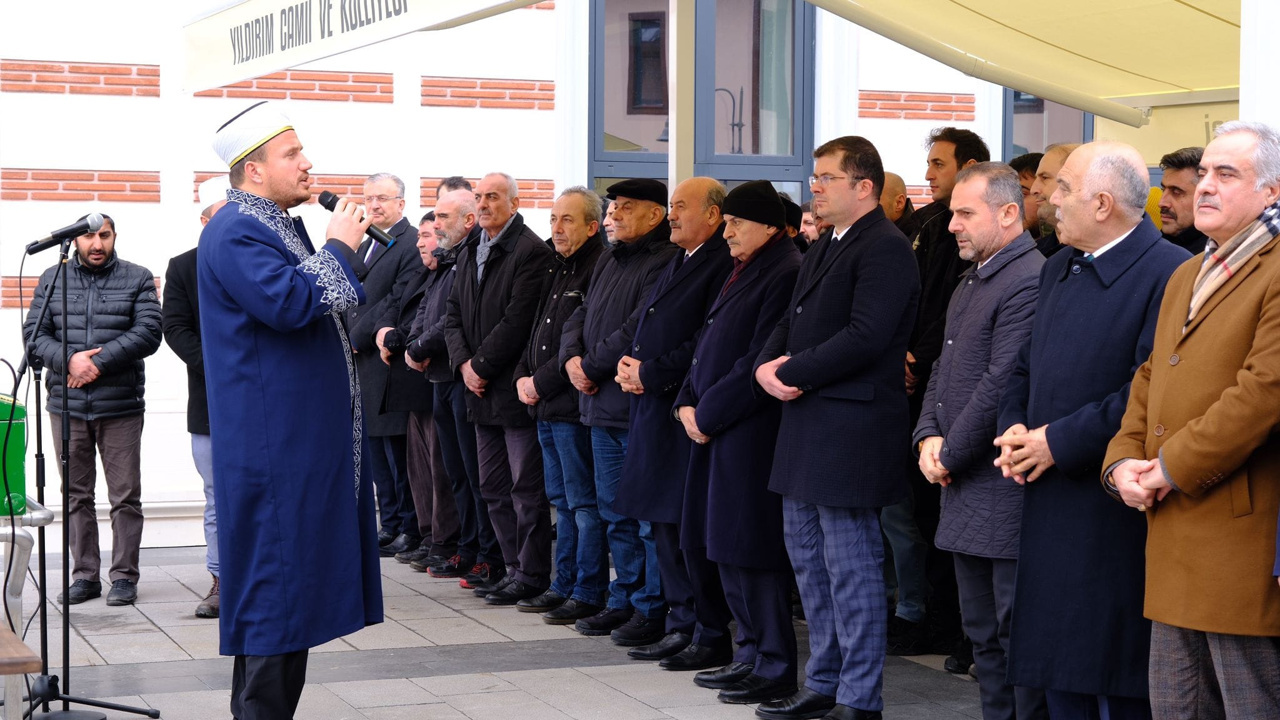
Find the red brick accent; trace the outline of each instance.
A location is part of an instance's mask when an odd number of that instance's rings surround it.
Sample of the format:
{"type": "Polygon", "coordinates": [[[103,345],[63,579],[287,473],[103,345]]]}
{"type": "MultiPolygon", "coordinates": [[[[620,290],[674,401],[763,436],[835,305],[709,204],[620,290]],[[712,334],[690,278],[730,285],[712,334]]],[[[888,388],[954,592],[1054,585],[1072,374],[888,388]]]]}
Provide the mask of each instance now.
{"type": "Polygon", "coordinates": [[[927,185],[923,186],[909,186],[906,186],[906,195],[911,201],[914,208],[918,210],[933,202],[932,194],[930,189],[927,185]]]}
{"type": "Polygon", "coordinates": [[[391,73],[375,73],[291,70],[278,72],[214,89],[194,93],[198,97],[216,97],[270,99],[314,100],[340,102],[360,102],[391,103],[393,99],[393,82],[391,73]]]}
{"type": "MultiPolygon", "coordinates": [[[[26,276],[5,276],[0,279],[0,309],[27,309],[32,298],[35,289],[38,285],[39,274],[26,276]]],[[[157,293],[161,294],[161,280],[160,276],[155,276],[154,281],[157,293]]]]}
{"type": "Polygon", "coordinates": [[[969,94],[920,93],[883,91],[860,91],[859,96],[859,117],[872,118],[927,120],[950,122],[974,121],[975,113],[975,95],[969,94]]]}
{"type": "MultiPolygon", "coordinates": [[[[313,198],[309,202],[315,202],[320,193],[327,190],[341,197],[358,198],[363,197],[363,186],[367,175],[354,175],[322,174],[310,173],[312,183],[310,189],[313,198]]],[[[198,202],[198,188],[201,183],[213,176],[227,174],[223,171],[199,171],[194,174],[193,183],[193,202],[198,202]]]]}
{"type": "Polygon", "coordinates": [[[159,66],[97,63],[69,63],[53,61],[34,61],[2,59],[0,63],[0,91],[27,93],[80,94],[159,97],[159,66]]]}
{"type": "MultiPolygon", "coordinates": [[[[555,197],[555,185],[553,180],[517,180],[520,196],[520,204],[522,208],[549,209],[553,206],[555,197]]],[[[420,182],[420,205],[424,208],[434,207],[437,199],[436,188],[444,177],[421,177],[420,182]]],[[[480,178],[467,178],[473,187],[477,186],[480,178]]]]}
{"type": "Polygon", "coordinates": [[[134,171],[51,170],[6,168],[0,175],[0,200],[131,202],[151,203],[160,201],[159,172],[134,171]]]}
{"type": "Polygon", "coordinates": [[[460,78],[423,76],[421,83],[421,105],[443,107],[492,108],[554,110],[555,81],[544,81],[513,79],[460,78]]]}

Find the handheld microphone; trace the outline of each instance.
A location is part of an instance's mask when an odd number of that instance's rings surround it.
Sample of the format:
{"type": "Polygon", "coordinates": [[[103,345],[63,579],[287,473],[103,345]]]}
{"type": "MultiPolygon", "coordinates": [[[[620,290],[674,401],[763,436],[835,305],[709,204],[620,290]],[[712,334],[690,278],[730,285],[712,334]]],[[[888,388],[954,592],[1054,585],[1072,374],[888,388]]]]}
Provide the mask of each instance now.
{"type": "Polygon", "coordinates": [[[26,246],[26,254],[32,255],[59,244],[69,238],[77,237],[81,235],[99,232],[104,222],[103,216],[98,213],[94,213],[75,223],[54,231],[43,239],[33,242],[26,246]]]}
{"type": "MultiPolygon", "coordinates": [[[[389,248],[395,243],[395,239],[381,229],[371,224],[365,231],[367,236],[386,247],[389,248]]],[[[327,190],[321,192],[318,197],[318,202],[325,210],[334,211],[339,198],[333,193],[327,190]]]]}

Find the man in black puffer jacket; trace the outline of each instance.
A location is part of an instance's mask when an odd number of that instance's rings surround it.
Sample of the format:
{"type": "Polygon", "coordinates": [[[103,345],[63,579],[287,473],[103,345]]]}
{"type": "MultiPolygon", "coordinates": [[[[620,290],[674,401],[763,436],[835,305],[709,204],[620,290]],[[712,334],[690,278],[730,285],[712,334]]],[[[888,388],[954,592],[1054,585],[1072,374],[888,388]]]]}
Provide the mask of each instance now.
{"type": "Polygon", "coordinates": [[[136,597],[143,518],[140,499],[140,440],[143,426],[144,358],[158,351],[162,335],[161,309],[151,271],[118,258],[113,250],[116,234],[114,221],[106,215],[99,232],[78,236],[67,274],[67,334],[69,361],[65,363],[60,349],[63,335],[62,289],[53,284],[61,268],[57,264],[44,272],[34,293],[23,333],[49,371],[47,378],[51,424],[55,444],[61,446],[63,409],[70,414],[68,489],[70,501],[69,539],[74,582],[62,602],[76,604],[101,595],[100,560],[94,492],[96,482],[94,448],[100,452],[110,496],[113,539],[108,605],[132,604],[136,597]],[[62,395],[63,372],[67,373],[67,398],[62,395]],[[50,308],[37,327],[46,300],[50,308]]]}

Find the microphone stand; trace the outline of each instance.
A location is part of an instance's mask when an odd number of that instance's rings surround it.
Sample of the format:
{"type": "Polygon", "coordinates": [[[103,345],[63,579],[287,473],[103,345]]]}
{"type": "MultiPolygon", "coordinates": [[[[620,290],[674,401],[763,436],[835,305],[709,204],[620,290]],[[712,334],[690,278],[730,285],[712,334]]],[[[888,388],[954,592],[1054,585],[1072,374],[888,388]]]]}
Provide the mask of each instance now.
{"type": "MultiPolygon", "coordinates": [[[[44,711],[38,715],[28,711],[24,716],[49,720],[106,720],[106,716],[99,712],[70,710],[70,703],[159,718],[160,710],[148,708],[138,708],[68,695],[61,690],[70,690],[70,604],[63,602],[62,643],[64,685],[60,689],[58,676],[50,676],[47,626],[46,551],[45,527],[39,527],[38,536],[41,629],[40,634],[42,673],[32,681],[29,702],[32,706],[39,704],[44,711]],[[62,711],[49,711],[50,702],[62,702],[62,711]]],[[[61,353],[63,368],[61,383],[63,403],[61,418],[60,469],[62,480],[62,574],[63,598],[69,593],[70,579],[69,534],[69,482],[70,419],[68,398],[69,362],[67,323],[68,311],[68,259],[71,237],[61,243],[59,259],[60,269],[53,282],[61,284],[61,353]]],[[[45,470],[43,448],[40,383],[43,364],[34,351],[34,335],[42,325],[48,312],[50,297],[46,296],[28,348],[27,359],[32,369],[35,383],[36,470],[37,502],[44,505],[45,470]]]]}

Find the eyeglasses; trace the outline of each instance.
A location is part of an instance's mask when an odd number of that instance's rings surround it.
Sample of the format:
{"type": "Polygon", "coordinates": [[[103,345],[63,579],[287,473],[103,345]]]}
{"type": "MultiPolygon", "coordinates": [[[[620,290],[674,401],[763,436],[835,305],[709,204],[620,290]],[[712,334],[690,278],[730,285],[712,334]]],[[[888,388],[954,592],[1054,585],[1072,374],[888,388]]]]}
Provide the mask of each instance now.
{"type": "Polygon", "coordinates": [[[843,179],[850,179],[855,183],[868,178],[857,176],[833,175],[825,173],[821,175],[811,175],[808,180],[810,186],[814,186],[827,187],[832,181],[843,179]]]}
{"type": "Polygon", "coordinates": [[[381,204],[385,204],[394,199],[402,199],[402,196],[396,196],[379,195],[375,196],[365,196],[363,199],[367,205],[375,201],[381,204]]]}

